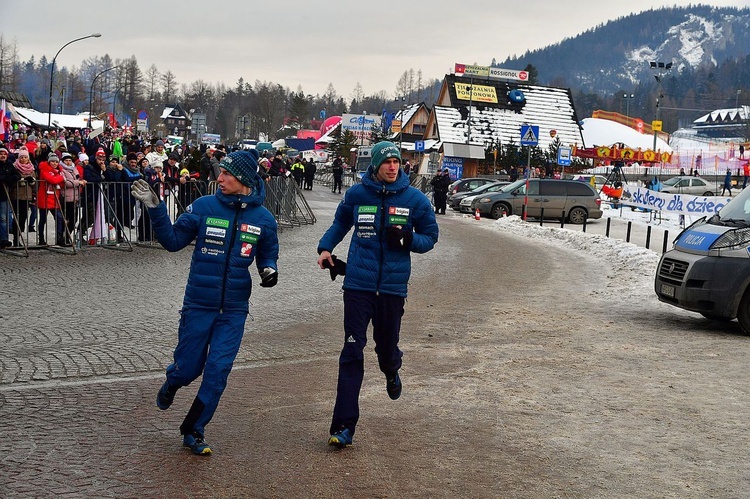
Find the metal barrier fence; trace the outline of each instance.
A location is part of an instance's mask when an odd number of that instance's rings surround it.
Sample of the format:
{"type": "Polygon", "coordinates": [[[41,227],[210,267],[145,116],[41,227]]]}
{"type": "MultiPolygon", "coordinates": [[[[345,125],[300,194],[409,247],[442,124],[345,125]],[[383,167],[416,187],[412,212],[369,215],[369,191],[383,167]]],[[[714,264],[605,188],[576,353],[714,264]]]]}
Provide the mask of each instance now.
{"type": "MultiPolygon", "coordinates": [[[[30,184],[23,180],[10,188],[1,186],[8,202],[0,206],[0,223],[4,222],[12,246],[0,249],[3,254],[28,257],[30,249],[42,249],[67,254],[75,254],[82,250],[95,247],[132,252],[133,245],[161,248],[153,233],[147,209],[130,194],[131,182],[92,182],[80,187],[60,186],[54,189],[54,206],[44,209],[37,207],[38,181],[30,184]]],[[[264,205],[273,213],[281,227],[291,227],[316,223],[315,215],[292,178],[272,177],[266,184],[266,197],[264,205]]],[[[170,219],[174,222],[194,200],[201,196],[216,193],[217,183],[190,180],[185,182],[158,182],[150,184],[161,200],[165,202],[170,219]]]]}

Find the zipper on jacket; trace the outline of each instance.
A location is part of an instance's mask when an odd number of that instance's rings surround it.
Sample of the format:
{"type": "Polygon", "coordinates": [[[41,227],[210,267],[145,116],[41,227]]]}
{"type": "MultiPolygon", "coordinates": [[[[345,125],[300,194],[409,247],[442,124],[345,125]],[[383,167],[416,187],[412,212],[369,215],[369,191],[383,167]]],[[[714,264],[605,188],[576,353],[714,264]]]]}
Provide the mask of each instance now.
{"type": "Polygon", "coordinates": [[[240,228],[237,226],[241,205],[238,201],[235,210],[235,216],[232,225],[232,232],[229,244],[228,246],[222,283],[221,297],[219,314],[223,314],[223,310],[227,281],[227,276],[229,268],[231,255],[236,234],[240,228]]]}
{"type": "Polygon", "coordinates": [[[386,216],[385,209],[386,205],[385,201],[386,197],[386,188],[384,184],[381,193],[381,220],[380,243],[380,259],[378,269],[378,277],[376,287],[376,295],[379,295],[380,287],[381,283],[385,249],[384,246],[384,240],[386,228],[385,224],[386,220],[386,216]]]}

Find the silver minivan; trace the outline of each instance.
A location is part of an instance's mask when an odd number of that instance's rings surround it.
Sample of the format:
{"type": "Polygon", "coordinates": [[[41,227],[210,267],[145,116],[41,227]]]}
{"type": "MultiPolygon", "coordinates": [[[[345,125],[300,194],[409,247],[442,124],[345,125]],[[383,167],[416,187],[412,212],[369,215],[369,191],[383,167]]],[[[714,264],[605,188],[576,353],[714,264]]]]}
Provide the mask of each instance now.
{"type": "Polygon", "coordinates": [[[565,219],[575,224],[582,224],[588,219],[597,219],[602,217],[601,200],[597,192],[587,183],[571,180],[543,179],[521,179],[502,188],[497,192],[479,196],[472,202],[472,212],[478,209],[481,216],[488,216],[495,219],[509,215],[521,215],[525,204],[527,217],[536,218],[565,219]],[[528,181],[528,194],[526,189],[528,181]]]}

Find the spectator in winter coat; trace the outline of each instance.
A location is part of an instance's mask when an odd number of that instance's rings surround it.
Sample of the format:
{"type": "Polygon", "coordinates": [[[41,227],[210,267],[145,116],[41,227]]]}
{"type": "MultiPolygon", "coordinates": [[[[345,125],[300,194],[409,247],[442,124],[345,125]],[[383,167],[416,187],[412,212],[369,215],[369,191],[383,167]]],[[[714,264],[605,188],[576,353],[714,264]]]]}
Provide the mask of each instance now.
{"type": "Polygon", "coordinates": [[[48,215],[51,213],[56,222],[59,220],[60,214],[58,208],[58,196],[65,179],[61,172],[60,161],[58,157],[54,152],[50,152],[47,161],[40,162],[39,169],[39,177],[37,199],[37,206],[39,211],[38,232],[38,244],[42,246],[47,245],[46,236],[46,226],[48,215]]]}
{"type": "Polygon", "coordinates": [[[9,234],[11,230],[10,223],[11,219],[9,215],[10,211],[9,194],[21,177],[9,157],[11,153],[4,147],[0,147],[0,248],[6,248],[12,245],[9,239],[9,234]]]}
{"type": "Polygon", "coordinates": [[[17,154],[17,158],[13,165],[21,179],[11,188],[10,197],[17,219],[17,223],[12,224],[13,246],[18,247],[19,237],[19,232],[22,232],[26,226],[28,218],[29,211],[36,198],[36,180],[37,176],[35,167],[31,161],[29,151],[22,147],[17,154]]]}
{"type": "Polygon", "coordinates": [[[162,164],[166,162],[168,158],[168,155],[165,150],[165,146],[163,140],[157,140],[154,146],[154,150],[146,154],[148,160],[152,167],[156,166],[158,164],[162,164]]]}
{"type": "Polygon", "coordinates": [[[398,347],[401,321],[411,268],[411,253],[425,253],[431,250],[438,240],[438,227],[429,200],[421,191],[409,185],[409,179],[400,168],[400,149],[393,143],[385,141],[373,145],[371,163],[361,183],[349,188],[336,211],[333,223],[320,240],[317,250],[319,267],[333,269],[330,274],[334,279],[337,273],[345,274],[343,286],[344,316],[344,346],[340,354],[337,393],[328,444],[341,448],[351,445],[359,415],[358,397],[364,374],[364,349],[367,339],[366,334],[369,324],[373,324],[373,337],[380,370],[385,374],[387,395],[394,400],[399,398],[402,388],[399,372],[403,355],[398,347]],[[353,227],[354,231],[349,246],[348,262],[344,265],[331,253],[353,227]]]}
{"type": "Polygon", "coordinates": [[[313,186],[314,178],[317,168],[313,160],[311,158],[306,164],[304,169],[305,189],[308,190],[312,190],[313,186]]]}
{"type": "Polygon", "coordinates": [[[727,169],[723,184],[722,193],[721,195],[724,196],[726,191],[728,191],[730,197],[732,195],[731,191],[732,185],[732,181],[731,170],[727,169]]]}
{"type": "Polygon", "coordinates": [[[344,169],[343,162],[340,157],[336,157],[333,162],[332,166],[333,184],[332,192],[336,193],[337,191],[340,195],[342,189],[344,169]]]}
{"type": "Polygon", "coordinates": [[[132,194],[147,207],[151,217],[154,232],[162,246],[169,251],[179,251],[195,241],[183,304],[173,363],[166,368],[166,380],[157,394],[157,406],[164,411],[170,407],[178,390],[203,376],[196,396],[180,428],[184,445],[197,455],[209,455],[212,451],[205,439],[205,427],[211,420],[224,390],[243,337],[253,282],[249,269],[255,259],[262,287],[273,287],[277,282],[278,237],[276,220],[263,205],[265,194],[264,183],[257,174],[258,153],[253,150],[232,152],[221,163],[222,170],[218,180],[219,189],[215,195],[200,197],[172,224],[166,208],[144,180],[135,181],[132,194]]]}
{"type": "Polygon", "coordinates": [[[78,207],[80,199],[81,188],[86,185],[86,180],[81,178],[72,156],[68,152],[62,154],[61,171],[65,180],[62,189],[62,194],[60,198],[62,209],[62,215],[57,230],[56,244],[60,246],[71,246],[73,233],[78,222],[78,207]]]}
{"type": "Polygon", "coordinates": [[[440,172],[432,179],[430,183],[433,186],[434,196],[435,214],[446,214],[447,195],[451,182],[448,168],[446,168],[441,172],[440,172]]]}

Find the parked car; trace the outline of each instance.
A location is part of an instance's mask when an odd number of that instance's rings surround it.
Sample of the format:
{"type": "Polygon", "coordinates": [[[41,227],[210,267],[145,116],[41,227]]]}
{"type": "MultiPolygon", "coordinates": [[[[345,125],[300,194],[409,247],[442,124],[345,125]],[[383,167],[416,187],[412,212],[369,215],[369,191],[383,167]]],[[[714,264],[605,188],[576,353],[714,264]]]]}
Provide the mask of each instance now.
{"type": "Polygon", "coordinates": [[[704,179],[699,177],[685,176],[677,176],[668,179],[663,182],[661,192],[675,194],[685,194],[697,196],[715,196],[714,188],[704,179]]]}
{"type": "Polygon", "coordinates": [[[472,211],[478,209],[481,216],[489,216],[496,219],[506,215],[521,215],[524,204],[526,202],[526,217],[560,219],[564,216],[570,223],[581,224],[587,219],[591,218],[596,219],[602,217],[601,200],[597,192],[587,183],[571,180],[543,179],[534,179],[528,180],[529,188],[527,194],[526,189],[527,180],[522,179],[502,187],[499,191],[478,196],[472,204],[472,211]]]}
{"type": "Polygon", "coordinates": [[[471,191],[485,184],[493,182],[495,180],[488,178],[477,178],[465,178],[456,180],[449,186],[448,197],[447,199],[449,204],[452,196],[458,193],[471,191]]]}
{"type": "Polygon", "coordinates": [[[458,209],[462,213],[472,213],[472,202],[479,196],[485,193],[493,192],[497,192],[503,187],[511,183],[506,181],[501,182],[500,181],[490,184],[485,184],[485,185],[467,193],[460,200],[458,209]]]}
{"type": "Polygon", "coordinates": [[[457,211],[459,210],[459,206],[462,200],[466,198],[486,191],[490,188],[494,192],[504,185],[506,185],[510,182],[493,181],[477,187],[475,190],[459,192],[453,195],[448,202],[449,207],[457,211]]]}

